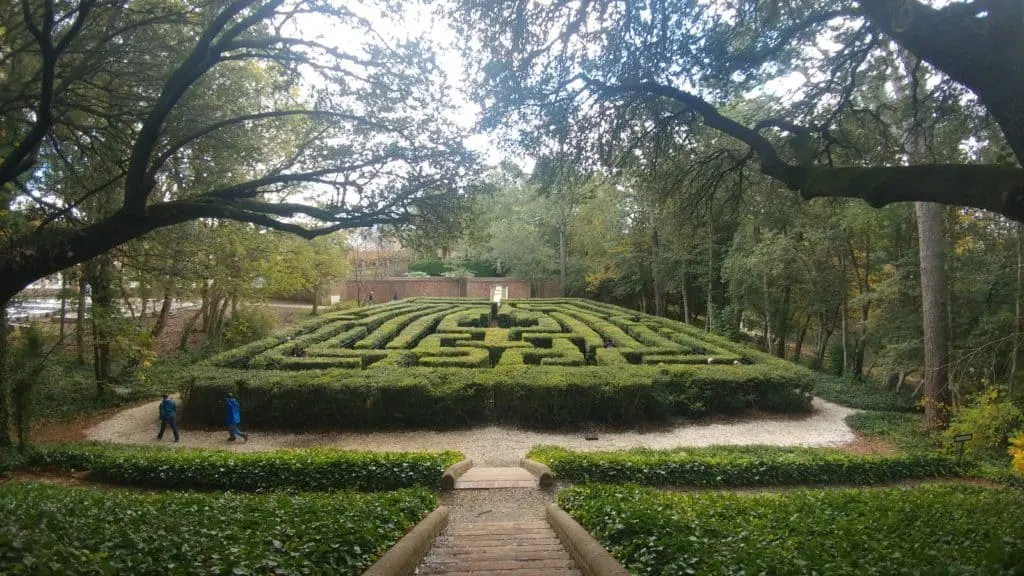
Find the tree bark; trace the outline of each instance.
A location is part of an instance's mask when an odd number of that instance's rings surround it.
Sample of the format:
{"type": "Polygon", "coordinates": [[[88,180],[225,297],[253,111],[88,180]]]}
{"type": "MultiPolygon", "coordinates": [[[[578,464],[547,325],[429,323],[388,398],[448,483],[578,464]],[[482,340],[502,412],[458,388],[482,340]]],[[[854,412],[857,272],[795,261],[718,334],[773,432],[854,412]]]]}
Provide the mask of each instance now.
{"type": "Polygon", "coordinates": [[[567,265],[566,242],[565,226],[559,226],[558,230],[559,238],[559,256],[560,278],[560,295],[565,298],[567,289],[567,265]]]}
{"type": "Polygon", "coordinates": [[[165,289],[162,304],[156,320],[152,328],[150,333],[152,337],[156,338],[162,333],[166,325],[166,321],[173,303],[173,297],[170,289],[165,289]]]}
{"type": "Polygon", "coordinates": [[[1010,376],[1008,386],[1008,393],[1012,394],[1016,373],[1021,344],[1022,331],[1024,331],[1024,317],[1022,317],[1022,299],[1024,299],[1024,224],[1017,222],[1016,227],[1016,244],[1017,258],[1015,308],[1010,376]]]}
{"type": "Polygon", "coordinates": [[[932,203],[915,203],[918,225],[921,272],[925,362],[924,374],[925,424],[928,429],[938,429],[943,427],[946,421],[950,397],[948,382],[948,332],[946,302],[947,281],[945,267],[945,249],[940,206],[932,203]]]}
{"type": "Polygon", "coordinates": [[[113,265],[109,255],[102,255],[93,259],[87,267],[90,285],[92,289],[92,327],[94,362],[94,370],[97,388],[97,396],[102,395],[103,391],[111,376],[111,341],[113,337],[111,325],[115,316],[119,314],[114,308],[116,298],[114,293],[113,270],[113,265]]]}
{"type": "Polygon", "coordinates": [[[76,360],[79,365],[85,365],[85,327],[86,297],[88,284],[84,266],[80,266],[78,285],[76,327],[76,360]]]}
{"type": "Polygon", "coordinates": [[[62,281],[61,282],[60,302],[59,321],[60,322],[59,329],[59,339],[63,340],[66,331],[65,327],[67,303],[67,298],[68,280],[66,271],[61,274],[62,281]]]}
{"type": "Polygon", "coordinates": [[[665,292],[661,268],[659,264],[660,240],[657,230],[652,220],[651,225],[650,239],[651,243],[651,268],[653,284],[653,295],[655,316],[665,316],[665,292]]]}
{"type": "Polygon", "coordinates": [[[706,332],[713,332],[714,316],[713,296],[714,278],[714,236],[713,213],[713,206],[709,197],[708,204],[708,275],[707,294],[706,313],[707,317],[706,326],[706,332]]]}
{"type": "Polygon", "coordinates": [[[798,334],[798,337],[795,343],[793,360],[799,363],[802,359],[802,354],[803,346],[806,336],[812,317],[809,313],[798,334]]]}
{"type": "Polygon", "coordinates": [[[683,310],[683,319],[684,323],[689,324],[691,323],[691,313],[689,293],[688,278],[685,267],[681,270],[681,287],[683,310]]]}
{"type": "Polygon", "coordinates": [[[848,363],[848,354],[847,317],[848,313],[847,304],[848,295],[847,278],[845,260],[840,252],[840,265],[843,278],[842,287],[842,298],[840,311],[841,329],[841,336],[843,359],[842,375],[846,374],[848,363]]]}
{"type": "Polygon", "coordinates": [[[9,359],[9,332],[6,308],[10,300],[0,298],[0,449],[6,449],[12,445],[11,432],[11,406],[9,373],[7,366],[9,359]]]}
{"type": "Polygon", "coordinates": [[[314,316],[318,315],[319,308],[320,292],[320,285],[318,282],[313,289],[313,296],[312,315],[314,316]]]}

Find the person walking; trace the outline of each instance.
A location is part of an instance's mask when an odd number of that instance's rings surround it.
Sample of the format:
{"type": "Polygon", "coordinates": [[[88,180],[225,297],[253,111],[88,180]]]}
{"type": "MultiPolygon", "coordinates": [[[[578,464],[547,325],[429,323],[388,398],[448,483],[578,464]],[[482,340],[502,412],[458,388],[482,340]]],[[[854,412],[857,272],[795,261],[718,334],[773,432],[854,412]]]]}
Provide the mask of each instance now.
{"type": "Polygon", "coordinates": [[[176,423],[176,404],[169,396],[169,394],[164,394],[163,399],[159,406],[159,410],[160,428],[157,436],[157,440],[162,440],[164,434],[167,426],[169,425],[174,435],[174,442],[179,442],[179,432],[176,423]]]}
{"type": "Polygon", "coordinates": [[[367,298],[367,304],[372,306],[374,303],[374,292],[375,291],[371,290],[370,291],[367,298]]]}
{"type": "Polygon", "coordinates": [[[235,441],[239,435],[247,442],[248,440],[248,434],[241,431],[238,427],[240,423],[240,407],[238,402],[234,395],[228,392],[225,404],[226,408],[226,422],[229,435],[228,441],[235,441]]]}

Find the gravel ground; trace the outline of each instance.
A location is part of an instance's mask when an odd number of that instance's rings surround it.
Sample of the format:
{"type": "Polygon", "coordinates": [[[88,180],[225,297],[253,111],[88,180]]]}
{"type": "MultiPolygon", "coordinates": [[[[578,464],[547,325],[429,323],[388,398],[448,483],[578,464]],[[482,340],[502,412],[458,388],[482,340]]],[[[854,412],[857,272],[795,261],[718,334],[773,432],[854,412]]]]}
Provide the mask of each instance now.
{"type": "MultiPolygon", "coordinates": [[[[354,449],[394,451],[434,451],[447,449],[460,451],[480,465],[516,465],[533,445],[552,444],[578,450],[612,450],[636,447],[669,448],[690,446],[757,444],[787,446],[839,446],[855,440],[854,432],[845,424],[844,417],[857,411],[815,398],[810,416],[766,416],[754,418],[717,419],[709,423],[688,423],[651,431],[598,431],[599,440],[587,442],[581,432],[569,433],[535,431],[495,426],[449,431],[350,432],[313,434],[254,432],[249,442],[228,443],[226,432],[183,430],[180,446],[228,448],[239,451],[252,451],[321,446],[354,449]]],[[[158,401],[147,404],[127,409],[85,431],[88,440],[135,444],[156,444],[158,401]]],[[[169,444],[168,433],[163,442],[169,444]]],[[[243,405],[243,431],[245,418],[243,405]]]]}
{"type": "Polygon", "coordinates": [[[443,492],[440,497],[440,503],[450,508],[450,524],[508,522],[545,521],[545,507],[553,501],[553,491],[530,488],[496,488],[492,489],[471,490],[467,489],[443,492]]]}

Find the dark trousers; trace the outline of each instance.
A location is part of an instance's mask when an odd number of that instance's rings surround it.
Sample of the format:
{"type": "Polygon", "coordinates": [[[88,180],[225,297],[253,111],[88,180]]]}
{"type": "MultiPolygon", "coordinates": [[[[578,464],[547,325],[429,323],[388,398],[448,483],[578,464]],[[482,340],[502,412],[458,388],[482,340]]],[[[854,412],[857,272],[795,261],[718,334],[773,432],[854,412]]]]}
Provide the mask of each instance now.
{"type": "Polygon", "coordinates": [[[161,420],[161,423],[157,438],[161,440],[168,425],[169,425],[173,433],[175,442],[179,441],[179,433],[175,418],[171,418],[169,419],[161,420]]]}
{"type": "Polygon", "coordinates": [[[227,426],[229,434],[229,438],[233,439],[239,436],[247,440],[247,434],[239,429],[237,424],[228,424],[227,426]]]}

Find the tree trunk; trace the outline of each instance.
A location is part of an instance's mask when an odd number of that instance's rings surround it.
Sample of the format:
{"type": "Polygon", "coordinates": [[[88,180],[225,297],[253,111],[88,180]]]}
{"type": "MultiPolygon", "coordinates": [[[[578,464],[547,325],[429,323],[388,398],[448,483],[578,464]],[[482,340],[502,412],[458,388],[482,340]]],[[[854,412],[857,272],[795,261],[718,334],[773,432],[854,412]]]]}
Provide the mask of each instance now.
{"type": "Polygon", "coordinates": [[[1017,281],[1015,301],[1015,312],[1013,334],[1013,344],[1011,358],[1010,378],[1008,385],[1008,393],[1012,394],[1016,374],[1018,358],[1020,353],[1022,331],[1024,331],[1024,318],[1022,318],[1022,298],[1024,298],[1024,224],[1018,222],[1016,226],[1017,238],[1017,267],[1016,271],[1017,281]]]}
{"type": "Polygon", "coordinates": [[[97,388],[97,396],[102,395],[105,385],[109,382],[111,375],[111,341],[113,337],[111,324],[117,313],[114,309],[115,298],[113,280],[113,265],[108,255],[101,255],[90,261],[87,267],[89,279],[89,284],[92,290],[92,329],[94,360],[94,370],[97,388]]]}
{"type": "Polygon", "coordinates": [[[708,206],[708,276],[707,295],[706,314],[707,318],[706,325],[706,331],[709,332],[713,331],[713,319],[714,315],[713,298],[714,274],[714,237],[713,214],[713,206],[709,197],[708,206]]]}
{"type": "Polygon", "coordinates": [[[84,268],[79,270],[78,293],[77,301],[76,334],[76,360],[79,365],[85,365],[85,323],[87,284],[87,279],[84,268]]]}
{"type": "Polygon", "coordinates": [[[318,282],[314,287],[313,292],[313,296],[312,315],[314,316],[318,315],[320,295],[320,286],[318,282]]]}
{"type": "Polygon", "coordinates": [[[60,306],[59,317],[59,339],[63,340],[66,331],[65,327],[67,303],[67,298],[68,280],[66,271],[61,274],[60,306]]]}
{"type": "Polygon", "coordinates": [[[10,300],[10,297],[3,297],[0,301],[0,450],[8,448],[12,445],[11,433],[11,413],[10,384],[7,366],[9,347],[9,340],[7,314],[6,308],[10,300]]]}
{"type": "Polygon", "coordinates": [[[559,236],[559,255],[560,277],[560,295],[565,298],[567,289],[567,263],[565,226],[560,226],[558,230],[559,236]]]}
{"type": "Polygon", "coordinates": [[[799,363],[802,359],[802,353],[803,345],[812,317],[809,313],[798,334],[798,337],[795,343],[793,360],[799,363]]]}
{"type": "Polygon", "coordinates": [[[848,293],[845,260],[840,253],[840,262],[843,279],[842,286],[843,291],[841,305],[841,337],[843,357],[843,361],[842,374],[845,375],[847,370],[848,362],[847,313],[847,303],[848,293]]]}
{"type": "Polygon", "coordinates": [[[653,299],[655,315],[660,316],[665,316],[665,291],[661,267],[659,263],[660,241],[657,229],[651,221],[650,243],[651,241],[651,266],[653,289],[653,299]]]}
{"type": "Polygon", "coordinates": [[[167,319],[171,308],[173,299],[170,289],[165,289],[163,300],[158,316],[154,325],[150,332],[151,336],[155,338],[159,336],[165,328],[167,319]]]}
{"type": "Polygon", "coordinates": [[[689,294],[688,283],[688,279],[685,267],[681,270],[681,287],[683,311],[683,319],[684,323],[689,324],[691,323],[691,314],[689,294]]]}
{"type": "Polygon", "coordinates": [[[945,267],[945,250],[940,205],[920,202],[915,204],[919,234],[919,244],[921,272],[925,362],[924,374],[925,426],[932,430],[944,427],[949,401],[948,372],[948,332],[946,302],[947,281],[945,267]]]}

